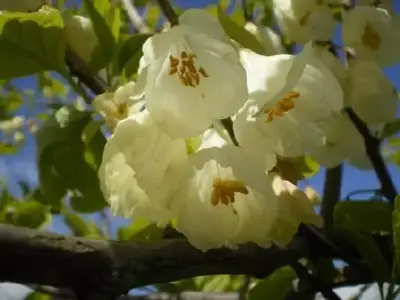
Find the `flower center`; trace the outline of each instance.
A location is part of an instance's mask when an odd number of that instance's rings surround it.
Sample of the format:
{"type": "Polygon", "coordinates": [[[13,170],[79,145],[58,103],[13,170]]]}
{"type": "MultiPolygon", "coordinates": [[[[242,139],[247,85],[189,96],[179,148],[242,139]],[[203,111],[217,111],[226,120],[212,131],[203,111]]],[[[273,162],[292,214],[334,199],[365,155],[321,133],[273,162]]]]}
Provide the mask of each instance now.
{"type": "Polygon", "coordinates": [[[116,117],[119,119],[123,119],[127,117],[128,111],[128,106],[126,102],[118,104],[117,103],[116,117]]]}
{"type": "Polygon", "coordinates": [[[170,58],[170,64],[169,75],[177,74],[177,76],[182,85],[187,86],[196,87],[200,84],[200,80],[201,76],[205,78],[210,77],[202,66],[196,69],[195,64],[195,60],[197,59],[197,55],[193,53],[192,54],[188,54],[184,51],[181,52],[181,57],[177,58],[171,55],[170,54],[169,60],[170,58]]]}
{"type": "Polygon", "coordinates": [[[287,96],[280,100],[278,102],[273,108],[268,108],[264,110],[264,112],[267,116],[266,122],[269,123],[276,117],[282,117],[283,113],[287,112],[293,108],[294,108],[295,104],[293,100],[299,97],[300,93],[293,91],[287,95],[287,96]]]}
{"type": "Polygon", "coordinates": [[[243,182],[236,180],[223,180],[219,178],[215,178],[213,182],[213,188],[211,202],[214,207],[220,203],[227,205],[235,202],[235,193],[239,193],[247,195],[248,194],[248,190],[246,186],[243,182]]]}
{"type": "Polygon", "coordinates": [[[364,34],[363,32],[362,39],[362,44],[367,47],[373,50],[378,50],[380,46],[381,42],[381,38],[378,32],[369,24],[368,23],[365,27],[364,34]]]}

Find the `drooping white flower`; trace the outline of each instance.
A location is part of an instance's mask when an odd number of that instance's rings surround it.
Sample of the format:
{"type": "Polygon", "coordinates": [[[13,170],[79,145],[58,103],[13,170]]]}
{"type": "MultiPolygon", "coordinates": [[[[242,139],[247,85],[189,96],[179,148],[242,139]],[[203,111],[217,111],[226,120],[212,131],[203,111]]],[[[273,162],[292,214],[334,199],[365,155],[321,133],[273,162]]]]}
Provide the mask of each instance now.
{"type": "Polygon", "coordinates": [[[146,106],[155,121],[163,131],[175,138],[183,137],[184,138],[199,135],[216,120],[231,116],[242,106],[247,98],[247,90],[245,78],[245,72],[239,60],[239,56],[236,49],[225,35],[221,26],[218,22],[201,10],[189,10],[180,16],[180,25],[174,26],[168,31],[155,35],[147,40],[143,46],[143,55],[137,84],[143,90],[138,90],[138,97],[143,92],[146,96],[146,106]]]}
{"type": "Polygon", "coordinates": [[[272,186],[279,201],[278,217],[270,233],[271,238],[276,245],[283,246],[287,245],[292,239],[292,238],[297,231],[298,227],[301,223],[308,224],[313,224],[316,226],[321,227],[323,223],[322,218],[314,212],[312,200],[308,197],[306,193],[301,190],[295,185],[288,181],[283,179],[281,176],[275,173],[271,173],[267,175],[272,182],[272,186]]]}
{"type": "Polygon", "coordinates": [[[65,14],[64,19],[66,39],[68,45],[75,53],[79,55],[82,60],[94,67],[95,66],[95,62],[91,60],[93,53],[99,42],[94,30],[92,22],[90,19],[83,16],[77,15],[73,15],[65,14]]]}
{"type": "Polygon", "coordinates": [[[99,169],[99,180],[101,189],[106,200],[110,205],[111,214],[126,217],[141,217],[146,219],[151,222],[157,223],[161,226],[167,224],[170,218],[169,212],[163,202],[157,201],[150,199],[144,190],[138,186],[135,171],[129,163],[126,154],[120,151],[115,144],[114,140],[110,139],[107,143],[104,149],[102,163],[99,169]]]}
{"type": "Polygon", "coordinates": [[[310,153],[317,162],[322,165],[329,168],[334,167],[349,159],[356,158],[363,154],[366,150],[363,138],[348,117],[342,114],[335,114],[320,122],[319,121],[318,126],[324,134],[319,145],[315,145],[311,148],[310,153]]]}
{"type": "Polygon", "coordinates": [[[342,90],[337,80],[321,61],[317,59],[313,53],[311,45],[306,45],[305,49],[298,56],[284,55],[278,55],[270,57],[262,56],[244,49],[241,54],[243,63],[247,73],[247,82],[249,90],[249,101],[246,105],[235,117],[234,128],[239,144],[246,149],[254,148],[257,143],[261,145],[268,144],[268,142],[257,142],[262,135],[269,141],[268,151],[273,146],[276,153],[284,157],[295,157],[303,155],[312,143],[318,143],[321,137],[319,128],[313,123],[322,120],[334,113],[340,111],[343,106],[343,95],[342,90]]]}
{"type": "Polygon", "coordinates": [[[131,81],[121,86],[113,93],[107,92],[96,97],[93,102],[93,106],[95,110],[99,114],[104,117],[107,124],[111,129],[114,129],[117,123],[121,120],[137,112],[138,112],[144,108],[144,100],[136,100],[133,96],[135,92],[135,82],[131,81]]]}
{"type": "Polygon", "coordinates": [[[135,177],[138,185],[152,199],[162,202],[166,205],[169,198],[178,184],[181,168],[185,163],[187,159],[186,148],[184,140],[179,139],[173,140],[167,135],[161,132],[156,125],[147,111],[145,110],[123,120],[118,123],[112,136],[107,143],[113,143],[118,152],[122,154],[126,162],[135,173],[135,177]]]}
{"type": "Polygon", "coordinates": [[[264,47],[266,55],[273,55],[286,53],[282,43],[279,35],[275,31],[268,27],[265,27],[261,25],[257,25],[251,22],[247,22],[244,27],[247,30],[259,39],[259,40],[264,47]]]}
{"type": "Polygon", "coordinates": [[[264,170],[256,160],[249,156],[240,148],[223,142],[223,139],[215,137],[215,132],[206,137],[204,143],[196,153],[190,155],[178,190],[171,205],[172,216],[176,221],[176,229],[183,233],[194,246],[204,251],[226,245],[231,245],[252,242],[264,247],[269,246],[268,234],[276,216],[278,203],[264,170]],[[212,146],[214,140],[216,146],[212,146]]]}
{"type": "Polygon", "coordinates": [[[342,87],[342,89],[345,87],[347,78],[347,71],[337,56],[331,52],[332,50],[329,45],[325,45],[315,44],[313,46],[314,55],[315,54],[333,74],[336,78],[342,87]]]}
{"type": "Polygon", "coordinates": [[[303,44],[312,40],[326,41],[331,38],[335,26],[335,22],[332,13],[327,4],[320,0],[304,0],[300,1],[292,0],[273,0],[274,11],[278,24],[285,35],[292,41],[303,44]]]}
{"type": "Polygon", "coordinates": [[[356,57],[348,60],[348,81],[346,95],[346,99],[347,105],[351,106],[357,115],[365,122],[369,124],[374,124],[385,123],[394,120],[396,116],[396,112],[399,104],[399,100],[396,91],[391,82],[386,76],[374,60],[364,59],[356,57]]]}
{"type": "Polygon", "coordinates": [[[374,59],[382,66],[388,66],[400,61],[400,52],[397,50],[400,44],[400,33],[392,18],[386,10],[369,6],[357,6],[343,13],[342,33],[342,37],[344,45],[353,50],[357,56],[374,59]]]}

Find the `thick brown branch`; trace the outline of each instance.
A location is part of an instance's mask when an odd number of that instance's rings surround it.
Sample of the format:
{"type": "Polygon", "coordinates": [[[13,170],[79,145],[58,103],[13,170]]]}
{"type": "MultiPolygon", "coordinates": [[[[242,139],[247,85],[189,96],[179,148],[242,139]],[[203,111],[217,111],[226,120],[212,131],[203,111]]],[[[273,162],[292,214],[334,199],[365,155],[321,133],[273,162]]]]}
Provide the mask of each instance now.
{"type": "Polygon", "coordinates": [[[133,288],[163,282],[169,282],[193,276],[220,274],[244,274],[260,278],[268,275],[277,268],[291,263],[307,255],[306,245],[300,240],[295,239],[291,245],[284,249],[273,248],[264,249],[251,245],[241,246],[234,250],[225,248],[211,251],[204,253],[194,248],[186,240],[165,240],[149,243],[133,243],[98,240],[89,240],[6,225],[0,225],[0,281],[7,281],[28,284],[37,284],[72,289],[83,299],[95,291],[97,295],[86,299],[107,299],[125,293],[133,288]]]}
{"type": "Polygon", "coordinates": [[[170,3],[169,0],[157,0],[158,3],[165,16],[168,20],[170,22],[171,26],[178,25],[179,21],[178,22],[178,17],[176,13],[170,3]]]}

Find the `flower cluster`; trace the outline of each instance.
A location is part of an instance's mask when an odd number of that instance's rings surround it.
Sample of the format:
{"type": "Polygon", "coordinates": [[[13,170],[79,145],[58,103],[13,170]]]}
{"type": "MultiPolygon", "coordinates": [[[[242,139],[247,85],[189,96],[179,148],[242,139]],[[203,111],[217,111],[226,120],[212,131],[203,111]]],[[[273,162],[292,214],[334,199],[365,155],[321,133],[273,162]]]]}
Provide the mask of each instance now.
{"type": "Polygon", "coordinates": [[[314,193],[301,190],[280,172],[278,166],[281,161],[309,155],[324,166],[331,167],[346,161],[361,161],[365,154],[364,140],[342,110],[349,105],[369,126],[380,126],[395,117],[397,97],[380,67],[397,61],[398,53],[387,49],[387,39],[393,39],[397,32],[390,29],[390,14],[380,8],[359,5],[343,13],[343,41],[352,53],[344,66],[325,43],[315,43],[331,39],[334,21],[329,1],[279,1],[275,2],[276,16],[285,34],[298,43],[304,43],[304,49],[297,55],[277,53],[282,47],[275,47],[273,56],[265,56],[239,46],[228,38],[219,22],[205,12],[196,9],[188,10],[180,16],[178,25],[151,37],[145,42],[136,82],[130,82],[118,88],[117,92],[100,95],[94,103],[96,109],[102,114],[113,133],[106,145],[99,174],[102,189],[113,213],[127,217],[143,217],[160,226],[170,223],[196,247],[203,250],[252,242],[264,247],[288,244],[301,222],[321,226],[321,219],[313,211],[314,193]],[[233,125],[230,132],[224,126],[229,118],[233,125]]]}

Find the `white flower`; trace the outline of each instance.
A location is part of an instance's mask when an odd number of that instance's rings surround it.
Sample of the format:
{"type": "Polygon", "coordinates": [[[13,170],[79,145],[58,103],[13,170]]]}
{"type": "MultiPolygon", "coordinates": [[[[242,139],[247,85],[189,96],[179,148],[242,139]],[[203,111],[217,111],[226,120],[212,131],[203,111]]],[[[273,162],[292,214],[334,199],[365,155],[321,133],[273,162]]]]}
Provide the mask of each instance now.
{"type": "Polygon", "coordinates": [[[346,85],[347,75],[347,71],[343,65],[341,63],[338,57],[332,53],[329,45],[324,45],[315,44],[313,47],[314,55],[316,55],[333,74],[336,78],[342,87],[343,89],[346,85]]]}
{"type": "Polygon", "coordinates": [[[261,135],[270,141],[271,147],[275,147],[275,152],[284,157],[295,157],[303,155],[309,145],[320,140],[320,131],[313,123],[324,119],[333,113],[341,110],[343,103],[343,96],[341,88],[338,82],[331,72],[313,55],[311,44],[308,44],[298,56],[284,55],[278,55],[270,57],[262,56],[244,49],[241,54],[243,63],[246,69],[250,100],[244,109],[240,110],[234,121],[234,130],[239,143],[243,147],[249,149],[254,148],[261,135]],[[253,111],[258,111],[257,115],[253,111]]]}
{"type": "Polygon", "coordinates": [[[351,106],[356,114],[365,122],[369,124],[385,123],[395,119],[399,101],[396,91],[391,82],[382,71],[375,61],[356,57],[348,60],[348,81],[346,99],[347,104],[351,106]]]}
{"type": "Polygon", "coordinates": [[[32,12],[36,11],[41,7],[48,2],[45,0],[0,0],[0,10],[3,10],[13,12],[32,12]]]}
{"type": "Polygon", "coordinates": [[[392,14],[396,14],[393,5],[394,0],[356,0],[356,5],[361,6],[371,6],[380,8],[384,9],[389,13],[392,15],[392,14]]]}
{"type": "Polygon", "coordinates": [[[73,51],[81,57],[84,61],[92,66],[95,62],[91,60],[93,52],[98,45],[98,39],[94,31],[92,21],[88,18],[78,15],[73,15],[65,14],[64,19],[66,38],[67,44],[71,47],[73,51]]]}
{"type": "Polygon", "coordinates": [[[344,45],[353,50],[356,55],[368,58],[373,58],[382,66],[388,66],[398,62],[400,59],[400,52],[398,50],[400,43],[400,33],[393,20],[386,10],[367,6],[358,6],[343,13],[342,37],[344,45]]]}
{"type": "Polygon", "coordinates": [[[93,104],[95,111],[105,118],[107,125],[112,129],[114,129],[117,123],[121,120],[137,112],[138,112],[144,108],[144,100],[135,100],[132,95],[134,95],[135,87],[135,82],[131,81],[120,87],[113,93],[105,93],[98,96],[94,99],[93,104]]]}
{"type": "MultiPolygon", "coordinates": [[[[178,190],[174,197],[171,207],[172,216],[176,221],[176,228],[186,236],[191,244],[203,251],[224,246],[253,242],[263,247],[270,246],[268,235],[276,217],[277,208],[277,201],[264,170],[256,160],[246,154],[241,148],[224,143],[221,147],[222,140],[217,138],[219,147],[203,147],[197,152],[190,156],[178,190]]],[[[207,146],[212,146],[208,139],[215,139],[215,133],[206,138],[207,146]]]]}
{"type": "Polygon", "coordinates": [[[261,25],[257,25],[251,22],[247,22],[244,27],[247,30],[259,39],[259,40],[264,47],[266,55],[273,55],[285,53],[286,51],[283,46],[280,37],[275,31],[268,27],[264,27],[261,25]]]}
{"type": "Polygon", "coordinates": [[[184,138],[199,135],[217,119],[227,118],[235,113],[244,103],[247,98],[247,92],[245,72],[239,60],[239,56],[236,49],[226,37],[223,32],[222,28],[216,20],[203,24],[202,22],[213,18],[199,10],[189,10],[180,17],[180,25],[174,26],[168,31],[155,35],[147,40],[143,46],[143,56],[137,85],[144,90],[138,90],[137,96],[141,96],[144,92],[146,99],[146,106],[155,121],[163,131],[175,138],[183,137],[184,138]]]}
{"type": "Polygon", "coordinates": [[[322,165],[329,168],[336,166],[348,159],[356,158],[363,154],[366,150],[363,138],[348,117],[342,114],[335,114],[318,123],[319,127],[323,133],[323,137],[320,145],[315,146],[311,149],[310,153],[317,162],[322,165]]]}
{"type": "Polygon", "coordinates": [[[185,163],[187,158],[185,142],[181,139],[171,140],[171,138],[159,130],[147,111],[143,111],[123,120],[118,123],[112,136],[107,143],[113,143],[119,152],[123,154],[126,162],[134,171],[138,186],[145,191],[151,199],[158,200],[168,205],[169,198],[178,184],[181,168],[185,163]]]}
{"type": "Polygon", "coordinates": [[[128,162],[127,156],[117,148],[114,141],[111,138],[107,143],[104,149],[102,163],[99,169],[99,176],[100,186],[106,200],[110,205],[111,214],[126,217],[142,217],[151,222],[157,223],[161,226],[167,224],[170,218],[169,212],[162,202],[150,199],[144,190],[138,186],[135,171],[128,162]]]}
{"type": "Polygon", "coordinates": [[[21,130],[25,123],[25,118],[22,116],[14,116],[12,119],[3,121],[0,121],[0,130],[6,135],[11,135],[15,132],[21,130]]]}
{"type": "Polygon", "coordinates": [[[321,217],[314,212],[312,200],[308,198],[307,194],[299,189],[297,186],[286,180],[285,180],[279,175],[275,173],[270,173],[268,176],[272,182],[272,186],[278,198],[279,202],[278,218],[275,222],[271,232],[271,237],[274,243],[280,246],[285,246],[291,241],[293,236],[297,231],[298,227],[301,223],[308,224],[313,224],[316,226],[321,227],[323,222],[321,217]]]}
{"type": "Polygon", "coordinates": [[[285,35],[292,41],[303,44],[311,40],[327,41],[331,38],[335,25],[335,21],[328,5],[319,0],[273,0],[274,11],[278,24],[285,35]]]}

